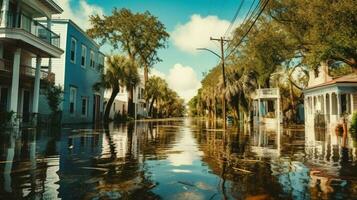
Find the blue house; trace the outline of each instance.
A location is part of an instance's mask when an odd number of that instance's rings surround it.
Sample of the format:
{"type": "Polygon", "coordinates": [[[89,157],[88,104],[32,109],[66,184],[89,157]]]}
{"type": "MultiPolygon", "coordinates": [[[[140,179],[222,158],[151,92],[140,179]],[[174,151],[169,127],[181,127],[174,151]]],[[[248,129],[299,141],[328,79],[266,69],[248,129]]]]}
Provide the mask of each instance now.
{"type": "MultiPolygon", "coordinates": [[[[52,19],[52,30],[61,36],[60,47],[66,51],[59,59],[51,59],[47,61],[49,70],[56,75],[55,83],[62,86],[64,90],[63,101],[61,106],[62,114],[62,124],[81,123],[91,123],[100,120],[103,110],[102,106],[103,102],[103,95],[104,91],[93,91],[93,85],[100,80],[104,66],[104,54],[100,52],[98,44],[92,39],[77,25],[73,21],[65,19],[52,19]]],[[[47,114],[50,112],[48,106],[45,106],[46,102],[43,102],[44,107],[40,108],[40,113],[47,114]]],[[[46,101],[45,97],[42,95],[42,101],[46,101]]]]}

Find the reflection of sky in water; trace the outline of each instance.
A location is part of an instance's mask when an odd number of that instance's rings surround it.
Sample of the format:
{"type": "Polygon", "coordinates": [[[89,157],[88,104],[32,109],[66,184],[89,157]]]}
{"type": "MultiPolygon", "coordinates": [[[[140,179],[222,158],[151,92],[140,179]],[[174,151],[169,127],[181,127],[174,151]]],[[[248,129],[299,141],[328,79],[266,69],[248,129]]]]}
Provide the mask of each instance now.
{"type": "Polygon", "coordinates": [[[200,157],[198,153],[197,145],[193,139],[192,141],[192,134],[188,128],[182,128],[179,132],[177,137],[179,137],[177,144],[175,144],[171,150],[176,151],[181,153],[173,153],[168,155],[168,159],[171,163],[171,165],[176,166],[188,165],[192,165],[194,161],[194,160],[198,160],[200,157]]]}
{"type": "Polygon", "coordinates": [[[342,148],[342,138],[335,135],[316,135],[310,132],[306,134],[306,145],[300,142],[305,139],[301,131],[284,130],[281,134],[281,150],[278,150],[277,134],[263,130],[259,133],[255,133],[237,138],[228,131],[225,137],[221,131],[215,132],[214,128],[186,120],[173,123],[154,124],[138,123],[130,127],[123,125],[116,127],[110,127],[110,131],[84,129],[80,130],[64,129],[59,133],[27,131],[21,133],[3,134],[0,143],[0,199],[38,198],[89,199],[101,198],[154,199],[158,197],[165,199],[222,199],[225,192],[228,199],[262,196],[277,198],[310,199],[318,198],[335,199],[351,199],[351,195],[357,194],[356,149],[348,136],[347,148],[342,148]],[[251,171],[253,173],[247,173],[239,169],[251,171]],[[249,162],[243,160],[248,158],[249,162]]]}
{"type": "Polygon", "coordinates": [[[210,169],[201,161],[201,155],[204,154],[198,150],[197,143],[192,139],[193,135],[192,131],[187,127],[182,127],[178,132],[175,144],[168,151],[173,153],[168,154],[167,159],[158,161],[148,161],[150,174],[152,181],[160,183],[152,191],[158,194],[165,199],[208,199],[216,193],[216,188],[219,181],[218,177],[210,173],[210,169]],[[204,183],[201,181],[204,180],[204,183]]]}

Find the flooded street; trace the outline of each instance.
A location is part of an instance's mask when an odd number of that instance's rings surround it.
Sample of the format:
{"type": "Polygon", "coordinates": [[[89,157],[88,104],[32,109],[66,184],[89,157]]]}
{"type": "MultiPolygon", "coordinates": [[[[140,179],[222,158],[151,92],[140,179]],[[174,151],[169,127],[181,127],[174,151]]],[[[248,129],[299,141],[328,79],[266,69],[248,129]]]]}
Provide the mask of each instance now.
{"type": "Polygon", "coordinates": [[[309,131],[305,134],[304,128],[286,129],[276,132],[260,128],[250,131],[241,131],[231,128],[225,132],[204,120],[180,119],[178,120],[136,122],[129,124],[111,125],[105,128],[92,129],[83,127],[65,128],[59,131],[46,131],[24,130],[20,132],[1,133],[0,150],[0,199],[170,199],[357,199],[357,155],[356,142],[349,137],[343,143],[343,138],[332,133],[309,131]]]}

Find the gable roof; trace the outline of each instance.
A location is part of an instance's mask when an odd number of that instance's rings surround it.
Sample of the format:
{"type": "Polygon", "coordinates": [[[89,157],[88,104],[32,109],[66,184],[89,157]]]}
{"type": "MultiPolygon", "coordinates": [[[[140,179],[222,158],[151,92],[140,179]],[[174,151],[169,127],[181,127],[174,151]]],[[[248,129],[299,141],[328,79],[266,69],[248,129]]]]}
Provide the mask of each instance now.
{"type": "Polygon", "coordinates": [[[324,83],[312,86],[305,89],[305,90],[316,89],[316,88],[328,86],[340,83],[356,83],[357,85],[357,75],[356,73],[353,73],[333,79],[324,83]]]}
{"type": "Polygon", "coordinates": [[[83,35],[94,45],[99,49],[99,53],[105,56],[105,54],[104,53],[100,51],[100,47],[101,47],[93,38],[89,37],[87,33],[81,28],[73,21],[70,19],[52,19],[52,24],[59,23],[63,23],[70,24],[76,29],[83,35]]]}

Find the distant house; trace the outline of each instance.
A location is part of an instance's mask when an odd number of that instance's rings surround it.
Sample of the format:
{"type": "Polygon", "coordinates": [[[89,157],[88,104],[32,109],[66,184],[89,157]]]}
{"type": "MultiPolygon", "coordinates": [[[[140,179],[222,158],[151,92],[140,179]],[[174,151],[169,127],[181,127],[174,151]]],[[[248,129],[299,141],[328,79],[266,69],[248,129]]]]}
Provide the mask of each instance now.
{"type": "Polygon", "coordinates": [[[63,10],[52,0],[33,0],[29,1],[11,0],[2,0],[0,3],[1,7],[0,26],[0,111],[11,111],[15,113],[17,123],[24,124],[36,121],[39,111],[42,105],[39,101],[40,89],[48,83],[55,80],[55,75],[44,67],[44,59],[61,57],[63,51],[59,45],[60,36],[52,31],[51,22],[52,15],[62,13],[63,10]],[[43,24],[38,23],[37,18],[46,18],[43,24]]]}
{"type": "MultiPolygon", "coordinates": [[[[61,106],[62,114],[62,123],[66,124],[75,123],[90,123],[101,119],[104,91],[93,91],[93,85],[100,80],[104,67],[104,56],[99,50],[98,44],[93,40],[77,25],[73,21],[64,19],[54,19],[52,22],[52,29],[61,36],[60,48],[65,49],[65,53],[58,59],[47,60],[52,69],[52,72],[56,74],[56,84],[61,85],[64,89],[63,101],[61,106]]],[[[43,113],[48,113],[49,111],[48,107],[44,106],[39,110],[43,113]]],[[[44,97],[41,97],[42,101],[46,101],[44,97]]]]}
{"type": "Polygon", "coordinates": [[[327,64],[322,63],[316,70],[310,71],[310,79],[308,83],[308,87],[304,90],[305,123],[306,130],[319,125],[324,126],[329,130],[333,130],[339,122],[341,124],[343,117],[349,121],[353,112],[357,110],[357,74],[351,74],[333,79],[329,74],[327,64]]]}
{"type": "Polygon", "coordinates": [[[253,104],[253,121],[255,125],[264,125],[268,129],[277,130],[280,126],[281,121],[282,123],[281,112],[280,97],[281,99],[279,88],[265,88],[261,89],[259,88],[252,94],[253,104]]]}
{"type": "MultiPolygon", "coordinates": [[[[145,117],[148,115],[146,108],[146,103],[144,97],[144,74],[142,69],[139,69],[140,80],[141,80],[139,84],[134,90],[134,97],[133,101],[135,105],[135,114],[136,118],[145,117]]],[[[128,110],[128,92],[125,87],[120,87],[120,89],[119,93],[116,97],[112,106],[111,109],[109,117],[113,120],[117,114],[124,115],[122,114],[126,115],[128,110]]],[[[106,104],[109,99],[111,94],[111,90],[106,90],[104,94],[105,101],[104,104],[104,110],[106,105],[106,104]]]]}

